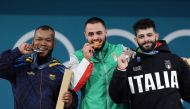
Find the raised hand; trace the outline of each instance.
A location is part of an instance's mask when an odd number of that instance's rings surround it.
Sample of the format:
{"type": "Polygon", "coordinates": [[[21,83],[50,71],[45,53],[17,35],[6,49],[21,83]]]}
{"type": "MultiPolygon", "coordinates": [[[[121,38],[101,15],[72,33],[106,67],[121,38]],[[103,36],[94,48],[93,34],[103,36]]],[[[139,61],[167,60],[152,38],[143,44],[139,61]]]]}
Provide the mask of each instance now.
{"type": "Polygon", "coordinates": [[[33,52],[33,46],[31,44],[23,43],[18,47],[20,52],[23,54],[29,54],[33,52]]]}
{"type": "Polygon", "coordinates": [[[117,58],[118,65],[117,69],[118,67],[118,70],[125,70],[128,65],[127,58],[126,60],[126,55],[127,54],[123,53],[117,58]]]}
{"type": "Polygon", "coordinates": [[[93,56],[94,50],[92,46],[93,45],[88,44],[90,43],[85,43],[82,49],[82,51],[84,55],[84,56],[87,60],[91,60],[89,59],[93,56]]]}
{"type": "Polygon", "coordinates": [[[182,57],[183,60],[185,61],[189,68],[190,68],[190,58],[186,58],[182,57]]]}
{"type": "Polygon", "coordinates": [[[133,53],[134,52],[129,49],[124,49],[123,53],[117,58],[118,65],[117,69],[118,67],[118,70],[126,70],[126,69],[128,65],[128,63],[133,54],[133,53]]]}

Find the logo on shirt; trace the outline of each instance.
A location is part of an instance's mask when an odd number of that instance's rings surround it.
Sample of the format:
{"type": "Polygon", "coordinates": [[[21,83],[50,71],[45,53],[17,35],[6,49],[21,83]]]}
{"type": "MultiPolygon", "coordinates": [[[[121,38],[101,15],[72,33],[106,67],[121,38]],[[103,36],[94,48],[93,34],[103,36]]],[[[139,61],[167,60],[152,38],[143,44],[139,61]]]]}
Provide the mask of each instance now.
{"type": "Polygon", "coordinates": [[[35,73],[31,71],[26,73],[29,75],[32,76],[36,75],[35,74],[35,73]]]}
{"type": "Polygon", "coordinates": [[[134,68],[133,66],[133,71],[138,71],[142,70],[142,66],[135,66],[134,68]]]}
{"type": "Polygon", "coordinates": [[[179,87],[177,73],[176,71],[172,71],[168,72],[169,71],[162,71],[164,72],[159,72],[143,74],[142,75],[130,76],[129,75],[128,80],[130,88],[132,94],[141,93],[155,90],[159,90],[169,88],[174,88],[178,89],[179,87]],[[161,76],[162,75],[164,76],[161,76]]]}
{"type": "Polygon", "coordinates": [[[56,75],[52,74],[49,74],[49,78],[52,80],[55,80],[56,79],[56,75]]]}
{"type": "Polygon", "coordinates": [[[171,68],[171,64],[170,60],[166,60],[163,62],[165,62],[165,66],[169,71],[171,68]]]}

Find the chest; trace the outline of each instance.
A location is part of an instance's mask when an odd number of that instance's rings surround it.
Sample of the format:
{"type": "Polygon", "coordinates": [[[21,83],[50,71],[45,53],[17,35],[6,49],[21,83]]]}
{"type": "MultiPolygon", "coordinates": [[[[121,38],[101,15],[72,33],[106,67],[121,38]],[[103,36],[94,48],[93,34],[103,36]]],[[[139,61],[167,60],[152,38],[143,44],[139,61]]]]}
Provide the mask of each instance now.
{"type": "Polygon", "coordinates": [[[178,75],[179,71],[177,66],[177,62],[176,62],[170,58],[163,57],[157,58],[159,57],[152,57],[147,59],[137,60],[135,62],[131,67],[130,65],[128,76],[128,81],[130,88],[132,94],[141,93],[145,93],[153,91],[157,91],[170,88],[177,89],[179,88],[178,79],[179,79],[178,75]]]}

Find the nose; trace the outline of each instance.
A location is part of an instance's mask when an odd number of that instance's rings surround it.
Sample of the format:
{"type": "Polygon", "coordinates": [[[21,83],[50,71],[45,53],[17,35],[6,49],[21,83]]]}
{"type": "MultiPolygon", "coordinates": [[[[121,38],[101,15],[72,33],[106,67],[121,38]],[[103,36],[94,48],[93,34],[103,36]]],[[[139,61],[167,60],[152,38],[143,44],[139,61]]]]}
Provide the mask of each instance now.
{"type": "Polygon", "coordinates": [[[42,45],[46,45],[46,41],[44,40],[43,40],[39,43],[42,45]]]}
{"type": "Polygon", "coordinates": [[[145,36],[144,39],[145,42],[149,42],[150,40],[151,39],[147,36],[145,36]]]}
{"type": "Polygon", "coordinates": [[[93,37],[94,40],[97,40],[99,37],[100,36],[95,33],[93,37]]]}

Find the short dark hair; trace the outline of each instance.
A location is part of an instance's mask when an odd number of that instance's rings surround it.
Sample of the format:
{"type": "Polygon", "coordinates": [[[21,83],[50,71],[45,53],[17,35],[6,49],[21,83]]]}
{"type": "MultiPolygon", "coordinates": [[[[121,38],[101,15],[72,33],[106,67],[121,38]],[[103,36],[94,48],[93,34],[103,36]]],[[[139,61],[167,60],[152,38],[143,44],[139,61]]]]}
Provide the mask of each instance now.
{"type": "Polygon", "coordinates": [[[156,29],[155,22],[154,21],[148,18],[143,18],[145,19],[141,19],[136,22],[133,26],[133,29],[135,33],[135,35],[137,35],[137,31],[140,29],[154,28],[153,29],[156,33],[156,29]]]}
{"type": "Polygon", "coordinates": [[[36,31],[40,29],[43,30],[51,30],[53,33],[53,38],[55,38],[55,32],[53,28],[51,26],[47,25],[43,25],[38,27],[35,29],[35,33],[36,35],[36,31]]]}
{"type": "Polygon", "coordinates": [[[100,18],[96,17],[92,17],[88,19],[85,23],[85,29],[87,24],[91,24],[100,23],[106,28],[105,22],[100,18]]]}

